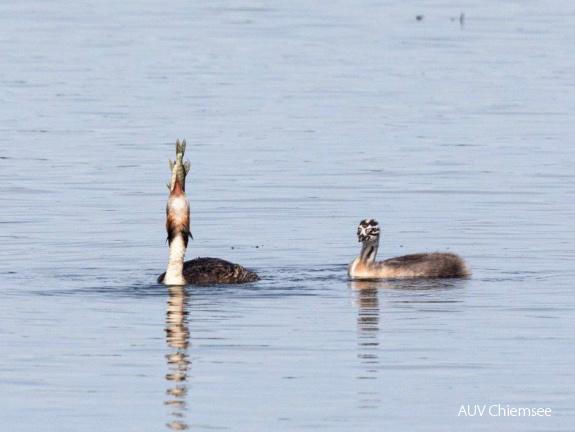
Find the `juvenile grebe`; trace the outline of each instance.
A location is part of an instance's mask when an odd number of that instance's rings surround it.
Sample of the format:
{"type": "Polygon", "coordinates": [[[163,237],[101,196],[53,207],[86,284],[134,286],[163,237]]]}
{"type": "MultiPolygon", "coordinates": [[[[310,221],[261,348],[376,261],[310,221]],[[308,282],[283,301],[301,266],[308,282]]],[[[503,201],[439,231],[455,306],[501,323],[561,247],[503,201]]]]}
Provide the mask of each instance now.
{"type": "Polygon", "coordinates": [[[377,262],[375,260],[379,244],[380,232],[378,222],[372,219],[368,219],[360,222],[357,233],[358,241],[362,243],[361,254],[348,266],[348,274],[351,278],[358,279],[401,278],[428,278],[451,277],[465,277],[471,274],[470,268],[464,260],[455,254],[438,252],[413,254],[393,258],[377,262]]]}
{"type": "MultiPolygon", "coordinates": [[[[169,261],[166,272],[159,276],[158,283],[163,283],[169,285],[177,285],[194,284],[198,285],[213,284],[237,284],[257,281],[260,279],[256,273],[250,271],[239,265],[217,258],[198,258],[184,263],[185,254],[191,232],[189,226],[189,218],[190,206],[181,181],[185,181],[186,170],[177,172],[182,163],[180,156],[175,164],[170,163],[172,170],[172,180],[169,186],[171,190],[166,209],[167,218],[166,225],[169,247],[169,261]]],[[[183,157],[185,146],[180,149],[183,157]]]]}

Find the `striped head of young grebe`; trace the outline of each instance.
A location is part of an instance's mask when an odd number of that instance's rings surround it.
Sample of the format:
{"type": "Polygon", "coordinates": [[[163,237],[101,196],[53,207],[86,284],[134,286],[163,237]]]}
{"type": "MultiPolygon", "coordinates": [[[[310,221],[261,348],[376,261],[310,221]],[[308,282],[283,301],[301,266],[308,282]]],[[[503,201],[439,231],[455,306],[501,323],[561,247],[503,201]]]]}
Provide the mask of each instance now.
{"type": "Polygon", "coordinates": [[[362,242],[364,243],[371,242],[379,240],[380,230],[379,225],[377,221],[373,219],[367,219],[361,221],[358,227],[357,232],[358,242],[362,242]]]}

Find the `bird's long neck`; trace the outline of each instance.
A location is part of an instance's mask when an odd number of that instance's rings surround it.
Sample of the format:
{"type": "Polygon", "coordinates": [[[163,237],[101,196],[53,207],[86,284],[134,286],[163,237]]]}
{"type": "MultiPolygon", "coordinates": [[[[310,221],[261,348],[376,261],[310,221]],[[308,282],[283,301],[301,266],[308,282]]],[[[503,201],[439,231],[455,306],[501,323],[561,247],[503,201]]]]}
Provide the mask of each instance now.
{"type": "Polygon", "coordinates": [[[186,242],[181,233],[178,233],[170,240],[169,260],[164,281],[165,284],[170,285],[185,285],[185,280],[183,276],[183,266],[186,248],[186,242]]]}
{"type": "Polygon", "coordinates": [[[375,260],[379,244],[378,239],[373,241],[367,242],[362,243],[362,247],[361,252],[359,258],[361,262],[367,264],[371,264],[375,262],[375,260]]]}
{"type": "Polygon", "coordinates": [[[164,279],[164,283],[170,285],[185,285],[185,279],[183,275],[183,267],[186,248],[190,234],[189,223],[189,202],[183,190],[178,178],[176,177],[173,190],[170,195],[166,210],[167,215],[166,226],[170,251],[169,252],[169,261],[164,279]]]}

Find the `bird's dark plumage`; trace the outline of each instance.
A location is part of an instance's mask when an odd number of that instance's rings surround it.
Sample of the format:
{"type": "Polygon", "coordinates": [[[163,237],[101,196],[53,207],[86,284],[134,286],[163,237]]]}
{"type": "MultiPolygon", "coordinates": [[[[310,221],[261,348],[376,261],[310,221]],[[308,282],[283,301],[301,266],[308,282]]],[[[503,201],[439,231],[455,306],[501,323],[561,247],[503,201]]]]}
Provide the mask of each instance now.
{"type": "MultiPolygon", "coordinates": [[[[260,280],[259,276],[255,273],[246,269],[240,265],[218,258],[203,257],[194,259],[186,262],[184,264],[182,273],[185,279],[187,284],[199,285],[222,284],[239,284],[253,282],[260,280]]],[[[163,283],[165,272],[157,278],[158,283],[163,283]]]]}

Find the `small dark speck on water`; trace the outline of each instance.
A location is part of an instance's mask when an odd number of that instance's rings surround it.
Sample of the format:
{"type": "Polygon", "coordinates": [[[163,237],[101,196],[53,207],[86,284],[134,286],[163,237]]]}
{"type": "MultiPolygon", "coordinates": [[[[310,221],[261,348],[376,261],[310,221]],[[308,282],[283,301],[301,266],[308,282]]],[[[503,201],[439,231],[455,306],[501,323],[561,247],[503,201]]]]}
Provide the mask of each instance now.
{"type": "Polygon", "coordinates": [[[422,21],[424,17],[423,15],[416,15],[416,20],[418,21],[422,21]]]}

